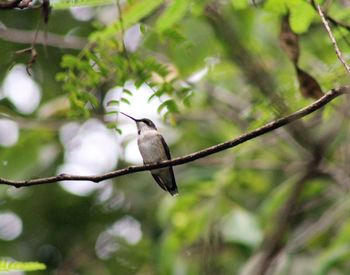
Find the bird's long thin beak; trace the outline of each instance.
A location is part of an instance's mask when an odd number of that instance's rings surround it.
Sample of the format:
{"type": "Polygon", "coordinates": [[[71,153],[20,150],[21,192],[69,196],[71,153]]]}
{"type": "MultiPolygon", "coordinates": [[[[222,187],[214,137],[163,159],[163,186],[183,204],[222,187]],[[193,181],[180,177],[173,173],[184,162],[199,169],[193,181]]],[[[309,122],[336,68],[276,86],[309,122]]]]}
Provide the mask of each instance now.
{"type": "Polygon", "coordinates": [[[126,116],[135,121],[135,122],[138,121],[138,120],[122,112],[119,113],[124,114],[122,115],[126,116]]]}

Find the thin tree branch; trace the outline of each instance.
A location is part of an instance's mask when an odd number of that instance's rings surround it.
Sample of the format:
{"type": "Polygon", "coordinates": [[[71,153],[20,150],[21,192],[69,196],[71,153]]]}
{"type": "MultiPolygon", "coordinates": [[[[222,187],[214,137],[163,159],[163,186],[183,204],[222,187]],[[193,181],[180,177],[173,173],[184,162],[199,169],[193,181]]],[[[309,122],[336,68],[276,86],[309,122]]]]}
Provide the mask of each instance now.
{"type": "Polygon", "coordinates": [[[191,162],[225,150],[231,148],[281,127],[291,123],[318,110],[337,97],[343,94],[350,94],[350,86],[344,86],[339,88],[333,89],[328,92],[318,100],[311,104],[289,115],[273,121],[257,129],[226,142],[218,144],[194,153],[181,157],[175,158],[171,160],[161,162],[156,164],[152,164],[137,166],[131,166],[107,173],[101,175],[89,176],[62,174],[55,176],[26,180],[13,180],[2,178],[0,178],[0,184],[8,185],[16,187],[22,187],[52,183],[60,181],[86,181],[99,182],[108,179],[115,178],[120,176],[134,173],[149,170],[171,166],[176,166],[191,162]]]}
{"type": "Polygon", "coordinates": [[[120,26],[121,30],[121,34],[122,38],[121,41],[123,49],[123,51],[122,52],[128,64],[128,69],[130,72],[131,68],[131,65],[130,60],[125,43],[124,38],[125,40],[125,30],[123,17],[122,10],[120,3],[120,0],[117,0],[116,2],[117,10],[118,10],[120,26]]]}
{"type": "MultiPolygon", "coordinates": [[[[37,44],[41,44],[59,48],[82,49],[87,44],[87,40],[84,38],[75,36],[65,35],[60,35],[52,33],[48,33],[45,38],[45,33],[42,31],[38,31],[37,38],[35,42],[37,44]]],[[[33,31],[29,31],[10,28],[0,26],[0,38],[7,41],[26,44],[32,43],[34,33],[33,31]]]]}
{"type": "Polygon", "coordinates": [[[326,16],[326,17],[330,22],[336,26],[342,27],[343,28],[347,30],[348,31],[350,31],[350,26],[347,24],[339,21],[327,15],[326,16]]]}
{"type": "Polygon", "coordinates": [[[350,75],[350,68],[343,57],[341,52],[338,46],[334,36],[330,28],[327,20],[319,4],[317,4],[317,9],[320,16],[322,20],[324,26],[331,40],[335,50],[338,58],[342,64],[343,64],[349,75],[350,75]]]}
{"type": "MultiPolygon", "coordinates": [[[[219,1],[211,1],[211,3],[205,7],[205,16],[209,23],[213,28],[217,36],[222,43],[230,60],[239,67],[246,79],[249,85],[256,87],[258,91],[270,101],[272,109],[279,117],[284,116],[290,113],[289,107],[281,96],[275,92],[277,85],[275,80],[266,68],[260,57],[253,54],[246,48],[237,32],[236,27],[227,19],[221,13],[219,1]]],[[[298,121],[298,122],[288,125],[287,130],[298,144],[308,151],[311,151],[317,142],[316,138],[312,135],[307,127],[302,121],[298,121]]]]}
{"type": "MultiPolygon", "coordinates": [[[[327,14],[325,14],[325,18],[334,25],[337,26],[341,27],[347,30],[348,31],[350,31],[350,25],[347,24],[343,22],[337,20],[327,14]]],[[[313,8],[317,11],[318,11],[318,10],[315,0],[312,0],[310,1],[313,8]]]]}

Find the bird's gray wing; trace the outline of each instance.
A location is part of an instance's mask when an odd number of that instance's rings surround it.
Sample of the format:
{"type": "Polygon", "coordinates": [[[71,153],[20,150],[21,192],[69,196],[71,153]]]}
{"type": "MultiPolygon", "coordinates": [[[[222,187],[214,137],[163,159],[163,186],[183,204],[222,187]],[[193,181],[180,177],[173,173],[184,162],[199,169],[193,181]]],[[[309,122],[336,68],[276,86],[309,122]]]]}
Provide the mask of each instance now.
{"type": "MultiPolygon", "coordinates": [[[[170,170],[172,185],[169,187],[167,187],[167,191],[174,195],[178,193],[177,188],[176,182],[172,166],[171,166],[167,168],[170,170]]],[[[164,139],[162,135],[160,135],[160,138],[167,157],[170,161],[171,157],[171,156],[169,148],[164,139]]]]}
{"type": "Polygon", "coordinates": [[[161,141],[167,157],[170,161],[171,158],[170,151],[168,146],[165,141],[162,135],[159,135],[161,141]]]}
{"type": "Polygon", "coordinates": [[[160,177],[152,173],[153,178],[154,178],[157,183],[163,190],[168,191],[166,188],[165,184],[163,183],[160,177]]]}
{"type": "Polygon", "coordinates": [[[171,176],[171,186],[168,186],[161,176],[160,176],[153,174],[152,175],[155,180],[160,187],[164,190],[168,192],[173,196],[179,195],[178,194],[178,192],[172,167],[168,168],[162,168],[165,169],[170,170],[171,176]]]}

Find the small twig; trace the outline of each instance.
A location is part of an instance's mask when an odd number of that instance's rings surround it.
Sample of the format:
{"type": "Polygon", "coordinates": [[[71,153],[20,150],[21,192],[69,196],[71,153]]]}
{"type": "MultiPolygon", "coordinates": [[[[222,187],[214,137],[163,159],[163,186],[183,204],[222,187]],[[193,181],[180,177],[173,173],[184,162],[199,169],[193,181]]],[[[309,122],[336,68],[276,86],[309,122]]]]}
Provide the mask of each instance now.
{"type": "Polygon", "coordinates": [[[332,32],[330,28],[327,20],[320,6],[320,5],[317,4],[317,8],[318,12],[321,17],[323,24],[327,31],[331,40],[335,50],[338,58],[340,61],[344,66],[349,74],[350,76],[350,68],[347,64],[343,57],[341,52],[339,48],[332,32]]]}
{"type": "Polygon", "coordinates": [[[342,28],[340,26],[336,25],[335,25],[337,29],[345,43],[348,47],[349,49],[350,47],[350,42],[344,34],[342,28]]]}
{"type": "Polygon", "coordinates": [[[50,177],[27,180],[13,180],[0,178],[0,184],[11,185],[11,186],[20,187],[53,183],[59,181],[75,181],[86,180],[94,182],[99,182],[108,179],[115,178],[120,176],[134,173],[149,170],[171,166],[175,166],[180,165],[194,161],[225,150],[236,146],[286,125],[298,120],[305,116],[314,112],[320,109],[335,98],[343,94],[350,94],[350,86],[344,86],[330,91],[318,100],[306,107],[289,115],[271,122],[257,129],[226,142],[218,144],[194,153],[181,157],[175,158],[171,160],[165,161],[155,164],[136,166],[131,166],[101,175],[93,176],[74,175],[62,174],[50,177]]]}
{"type": "Polygon", "coordinates": [[[30,59],[28,61],[26,65],[26,70],[28,74],[28,75],[32,76],[31,71],[33,65],[36,61],[38,55],[36,50],[34,46],[32,45],[31,47],[19,50],[15,52],[15,55],[29,54],[30,55],[30,59]]]}
{"type": "MultiPolygon", "coordinates": [[[[121,29],[122,38],[124,39],[125,31],[124,27],[124,23],[122,14],[122,10],[120,4],[120,0],[117,0],[116,3],[117,8],[119,16],[119,21],[121,29]]],[[[122,45],[123,43],[124,50],[125,48],[124,42],[123,41],[122,45]]]]}
{"type": "MultiPolygon", "coordinates": [[[[41,21],[39,20],[30,47],[15,52],[16,55],[26,54],[30,54],[30,58],[27,63],[26,66],[26,70],[29,76],[32,76],[32,68],[36,61],[38,56],[38,53],[35,47],[37,40],[41,21]]],[[[44,0],[43,4],[42,5],[42,16],[43,14],[45,24],[47,24],[50,11],[50,7],[49,0],[44,0]]],[[[22,5],[23,1],[19,3],[22,5]]]]}
{"type": "MultiPolygon", "coordinates": [[[[325,18],[334,25],[337,26],[341,27],[349,31],[350,31],[350,25],[347,24],[337,20],[327,14],[325,14],[325,18]]],[[[312,0],[310,1],[312,6],[316,11],[318,10],[317,5],[315,1],[316,0],[312,0]]]]}
{"type": "Polygon", "coordinates": [[[126,47],[124,40],[125,36],[125,31],[123,18],[122,11],[120,4],[120,0],[117,0],[116,3],[119,15],[120,29],[121,27],[122,42],[123,52],[124,56],[127,61],[129,70],[131,70],[131,66],[130,61],[126,47]]]}
{"type": "Polygon", "coordinates": [[[347,30],[348,31],[350,31],[350,26],[347,24],[339,21],[329,16],[326,16],[327,20],[329,20],[332,24],[343,28],[347,30]]]}

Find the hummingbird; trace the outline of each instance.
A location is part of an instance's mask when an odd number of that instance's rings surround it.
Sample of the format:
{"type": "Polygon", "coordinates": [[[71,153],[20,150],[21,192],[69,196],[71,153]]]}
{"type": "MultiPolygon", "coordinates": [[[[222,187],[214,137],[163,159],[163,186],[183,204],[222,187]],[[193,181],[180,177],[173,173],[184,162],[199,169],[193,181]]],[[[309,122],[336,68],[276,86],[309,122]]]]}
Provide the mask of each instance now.
{"type": "MultiPolygon", "coordinates": [[[[170,150],[163,137],[158,131],[154,123],[150,119],[144,118],[140,119],[136,119],[120,111],[120,113],[135,121],[137,126],[138,134],[138,144],[139,150],[143,159],[144,164],[152,164],[171,159],[170,150]]],[[[172,166],[167,167],[156,169],[150,171],[153,177],[159,186],[164,190],[168,192],[173,196],[178,195],[178,191],[172,166]]]]}

